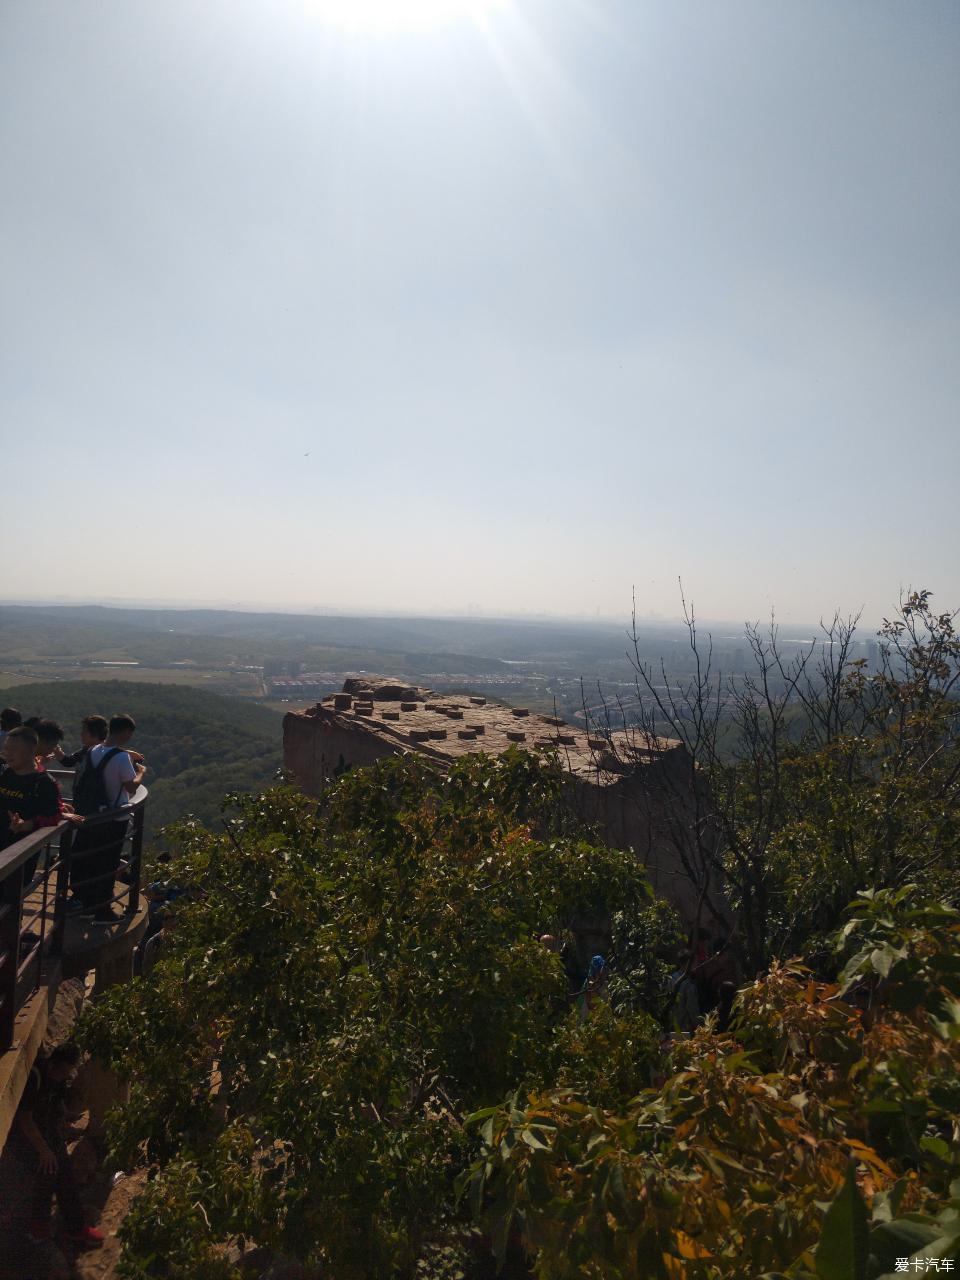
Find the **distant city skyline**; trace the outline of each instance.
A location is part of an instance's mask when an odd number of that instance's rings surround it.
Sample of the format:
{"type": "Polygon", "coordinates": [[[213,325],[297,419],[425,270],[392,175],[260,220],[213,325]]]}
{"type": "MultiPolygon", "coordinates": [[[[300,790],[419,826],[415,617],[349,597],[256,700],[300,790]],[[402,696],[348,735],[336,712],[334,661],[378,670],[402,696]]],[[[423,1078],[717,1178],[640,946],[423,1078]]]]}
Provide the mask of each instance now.
{"type": "Polygon", "coordinates": [[[901,587],[929,587],[942,610],[960,606],[960,422],[960,7],[951,0],[770,5],[761,0],[327,0],[177,0],[131,5],[35,0],[0,6],[0,271],[0,411],[4,425],[5,598],[178,602],[183,605],[361,613],[622,619],[635,585],[639,616],[678,617],[678,578],[703,619],[801,622],[862,609],[869,627],[894,610],[901,587]]]}

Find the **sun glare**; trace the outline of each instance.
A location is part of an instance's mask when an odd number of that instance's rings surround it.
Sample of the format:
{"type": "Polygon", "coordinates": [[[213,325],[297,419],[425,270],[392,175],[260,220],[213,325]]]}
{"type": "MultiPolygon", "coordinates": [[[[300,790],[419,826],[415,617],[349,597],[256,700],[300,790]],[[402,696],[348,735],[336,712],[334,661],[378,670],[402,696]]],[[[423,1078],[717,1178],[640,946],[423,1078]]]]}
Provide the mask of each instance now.
{"type": "Polygon", "coordinates": [[[383,31],[395,28],[422,27],[441,24],[464,18],[479,17],[503,5],[507,0],[306,0],[308,6],[324,20],[339,27],[373,31],[383,31]]]}

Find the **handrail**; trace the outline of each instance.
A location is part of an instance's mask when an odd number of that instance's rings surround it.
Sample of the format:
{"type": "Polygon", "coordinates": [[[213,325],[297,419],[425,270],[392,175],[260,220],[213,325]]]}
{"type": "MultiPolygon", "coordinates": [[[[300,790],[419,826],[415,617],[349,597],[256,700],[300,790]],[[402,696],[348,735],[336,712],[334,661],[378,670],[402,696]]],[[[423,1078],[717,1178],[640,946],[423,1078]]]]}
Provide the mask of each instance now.
{"type": "MultiPolygon", "coordinates": [[[[73,824],[64,820],[54,826],[42,827],[30,833],[0,852],[0,879],[28,860],[31,855],[48,841],[52,833],[60,832],[65,827],[73,824]]],[[[145,802],[149,794],[148,789],[141,784],[129,803],[116,809],[99,813],[85,817],[82,824],[75,824],[85,828],[130,817],[134,810],[145,802]]]]}
{"type": "Polygon", "coordinates": [[[98,822],[115,822],[120,818],[129,818],[134,809],[139,808],[150,794],[142,782],[129,800],[115,809],[102,809],[100,813],[92,813],[83,819],[83,826],[94,826],[98,822]]]}
{"type": "Polygon", "coordinates": [[[61,822],[29,834],[0,854],[0,1022],[0,1053],[13,1044],[17,1015],[42,982],[45,962],[61,955],[69,874],[69,861],[73,835],[71,823],[61,822]]]}
{"type": "Polygon", "coordinates": [[[129,802],[122,806],[108,811],[102,811],[85,817],[81,826],[86,827],[96,825],[101,823],[114,822],[128,817],[141,805],[146,801],[149,793],[147,788],[141,783],[129,802]]]}
{"type": "Polygon", "coordinates": [[[89,910],[108,927],[122,918],[112,915],[114,904],[123,903],[123,916],[129,919],[139,908],[145,805],[149,791],[141,784],[127,805],[84,818],[82,824],[66,820],[30,833],[0,852],[0,1054],[12,1045],[17,1014],[41,984],[45,964],[63,954],[69,891],[72,887],[83,915],[89,910]],[[75,848],[77,833],[101,827],[107,828],[103,840],[75,848]],[[87,862],[87,876],[78,874],[85,860],[98,858],[98,862],[87,862]],[[115,894],[118,864],[120,868],[121,891],[115,894]],[[90,886],[110,883],[91,893],[90,886]],[[106,918],[100,914],[101,907],[110,913],[106,918]]]}
{"type": "MultiPolygon", "coordinates": [[[[129,816],[130,810],[145,801],[149,793],[148,789],[141,783],[129,801],[113,810],[105,811],[85,817],[84,825],[105,821],[114,821],[123,816],[129,816]]],[[[50,776],[56,779],[67,779],[75,776],[76,769],[53,768],[49,767],[45,770],[50,776]]]]}
{"type": "Polygon", "coordinates": [[[61,832],[70,824],[64,820],[54,826],[42,827],[30,833],[0,852],[0,881],[26,863],[33,854],[51,839],[53,835],[61,832]]]}

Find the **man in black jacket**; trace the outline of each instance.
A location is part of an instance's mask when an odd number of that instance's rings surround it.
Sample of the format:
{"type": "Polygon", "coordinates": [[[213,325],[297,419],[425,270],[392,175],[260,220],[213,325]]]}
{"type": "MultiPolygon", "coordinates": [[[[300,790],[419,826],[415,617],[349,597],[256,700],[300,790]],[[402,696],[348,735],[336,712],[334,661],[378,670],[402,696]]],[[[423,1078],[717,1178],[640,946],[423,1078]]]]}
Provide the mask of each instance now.
{"type": "MultiPolygon", "coordinates": [[[[34,730],[22,726],[9,731],[4,742],[6,765],[0,773],[0,849],[5,848],[42,827],[56,826],[64,816],[60,789],[56,781],[46,772],[37,768],[38,737],[34,730]]],[[[39,851],[26,863],[24,875],[25,883],[32,879],[39,856],[39,851]]]]}

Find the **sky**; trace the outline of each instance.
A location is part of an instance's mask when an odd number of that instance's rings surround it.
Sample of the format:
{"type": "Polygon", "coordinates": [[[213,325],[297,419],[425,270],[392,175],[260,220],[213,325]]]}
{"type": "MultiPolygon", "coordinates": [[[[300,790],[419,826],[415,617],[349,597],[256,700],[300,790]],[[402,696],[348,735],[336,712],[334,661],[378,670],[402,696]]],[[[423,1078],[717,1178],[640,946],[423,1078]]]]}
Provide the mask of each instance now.
{"type": "Polygon", "coordinates": [[[960,4],[940,0],[328,0],[0,0],[0,420],[3,437],[3,599],[145,600],[306,609],[612,616],[628,611],[634,588],[641,617],[677,615],[679,578],[701,617],[811,619],[839,608],[879,620],[905,587],[931,587],[941,608],[960,606],[960,252],[960,4]]]}

